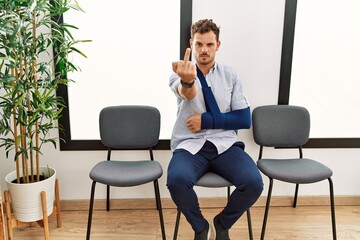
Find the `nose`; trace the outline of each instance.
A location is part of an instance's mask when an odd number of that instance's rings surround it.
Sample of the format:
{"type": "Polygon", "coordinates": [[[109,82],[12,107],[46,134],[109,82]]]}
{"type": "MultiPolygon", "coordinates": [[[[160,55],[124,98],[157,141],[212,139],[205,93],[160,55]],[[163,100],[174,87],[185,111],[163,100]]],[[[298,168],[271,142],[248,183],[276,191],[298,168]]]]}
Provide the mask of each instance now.
{"type": "Polygon", "coordinates": [[[207,48],[206,47],[202,47],[201,52],[203,53],[207,53],[207,48]]]}

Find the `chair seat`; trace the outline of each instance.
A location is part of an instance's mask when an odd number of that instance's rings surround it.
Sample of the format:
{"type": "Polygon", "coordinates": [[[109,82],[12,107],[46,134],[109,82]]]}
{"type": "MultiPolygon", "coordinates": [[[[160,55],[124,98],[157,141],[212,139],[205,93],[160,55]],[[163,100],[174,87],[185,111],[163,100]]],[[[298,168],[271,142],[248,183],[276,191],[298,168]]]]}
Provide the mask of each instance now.
{"type": "Polygon", "coordinates": [[[124,187],[135,186],[147,183],[156,180],[161,177],[163,173],[161,165],[156,161],[145,160],[141,161],[117,161],[113,160],[111,161],[104,161],[100,162],[93,167],[89,175],[92,180],[104,184],[113,186],[124,187]]]}
{"type": "Polygon", "coordinates": [[[197,186],[213,188],[226,187],[234,185],[232,184],[228,181],[219,175],[215,173],[211,172],[207,172],[194,184],[197,186]]]}
{"type": "Polygon", "coordinates": [[[330,178],[333,174],[331,169],[324,165],[316,161],[310,159],[302,158],[295,159],[261,159],[257,161],[258,168],[266,175],[271,178],[291,183],[297,183],[302,184],[319,182],[320,181],[330,178]]]}

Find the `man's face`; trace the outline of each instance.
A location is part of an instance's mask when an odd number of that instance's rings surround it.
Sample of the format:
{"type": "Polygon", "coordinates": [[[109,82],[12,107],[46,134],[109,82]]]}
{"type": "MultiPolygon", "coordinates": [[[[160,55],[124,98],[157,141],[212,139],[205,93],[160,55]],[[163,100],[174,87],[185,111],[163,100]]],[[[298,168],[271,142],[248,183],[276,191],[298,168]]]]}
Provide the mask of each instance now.
{"type": "Polygon", "coordinates": [[[220,41],[216,41],[216,36],[214,32],[210,31],[211,32],[203,33],[205,34],[196,33],[193,38],[190,41],[194,54],[194,56],[197,62],[197,64],[202,65],[213,65],[216,53],[220,45],[220,41]]]}

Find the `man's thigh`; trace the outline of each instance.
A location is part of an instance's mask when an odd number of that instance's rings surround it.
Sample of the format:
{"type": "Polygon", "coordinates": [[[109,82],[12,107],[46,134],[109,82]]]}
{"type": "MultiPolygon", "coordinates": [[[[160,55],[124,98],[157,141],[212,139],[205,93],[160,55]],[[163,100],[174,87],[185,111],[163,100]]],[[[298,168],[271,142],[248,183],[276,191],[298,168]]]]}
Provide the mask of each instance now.
{"type": "Polygon", "coordinates": [[[168,169],[168,181],[178,181],[176,182],[183,181],[190,182],[194,184],[204,173],[208,171],[209,167],[209,163],[207,159],[202,156],[198,154],[193,155],[187,151],[182,149],[174,150],[173,156],[169,164],[168,169]]]}
{"type": "Polygon", "coordinates": [[[236,186],[241,185],[253,180],[261,177],[260,173],[254,161],[244,150],[237,146],[233,146],[221,154],[215,159],[210,162],[210,170],[220,175],[229,181],[236,186]]]}

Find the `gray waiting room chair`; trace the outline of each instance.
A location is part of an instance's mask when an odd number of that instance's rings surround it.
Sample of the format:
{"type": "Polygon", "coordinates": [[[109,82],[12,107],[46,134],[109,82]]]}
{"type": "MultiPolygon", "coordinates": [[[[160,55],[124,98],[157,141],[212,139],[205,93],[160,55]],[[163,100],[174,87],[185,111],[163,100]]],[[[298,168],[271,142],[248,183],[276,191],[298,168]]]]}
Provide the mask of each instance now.
{"type": "Polygon", "coordinates": [[[281,105],[269,105],[258,107],[254,109],[252,114],[253,128],[253,134],[255,142],[260,146],[259,157],[257,164],[260,171],[269,178],[269,187],[260,240],[264,239],[269,208],[273,184],[273,179],[285,182],[296,184],[293,205],[294,209],[296,207],[299,184],[307,184],[314,183],[325,180],[329,181],[330,195],[331,215],[333,239],[337,240],[336,233],[335,213],[333,183],[331,177],[333,173],[328,167],[313,159],[303,158],[302,146],[308,141],[310,129],[310,115],[307,109],[301,106],[281,105]],[[264,147],[274,147],[275,149],[284,148],[299,148],[299,155],[294,158],[280,159],[263,157],[263,151],[264,147]]]}
{"type": "MultiPolygon", "coordinates": [[[[195,184],[195,186],[211,188],[219,188],[226,187],[227,189],[227,199],[229,199],[231,192],[231,186],[233,186],[234,185],[219,175],[215,173],[211,172],[206,172],[195,184]]],[[[176,240],[178,235],[179,224],[180,224],[181,211],[178,208],[174,232],[173,240],[176,240]]],[[[249,240],[253,240],[252,226],[251,221],[251,216],[250,209],[248,209],[247,212],[248,227],[249,235],[249,240]]],[[[237,142],[237,145],[243,148],[243,150],[245,145],[241,142],[237,142]]]]}
{"type": "Polygon", "coordinates": [[[162,234],[162,240],[166,239],[164,223],[161,203],[158,180],[162,176],[163,172],[161,165],[154,159],[152,148],[158,143],[160,128],[160,113],[157,108],[149,106],[141,106],[137,105],[131,106],[112,106],[103,108],[100,113],[99,117],[100,137],[103,144],[108,148],[107,159],[96,164],[91,170],[89,176],[93,180],[92,184],[88,220],[86,240],[90,239],[95,189],[96,183],[101,183],[107,185],[107,211],[110,211],[110,186],[121,187],[131,187],[153,182],[155,193],[156,203],[156,207],[159,213],[160,222],[162,234]],[[143,150],[145,149],[149,151],[149,158],[138,160],[126,160],[124,159],[110,160],[112,150],[143,150]]]}

